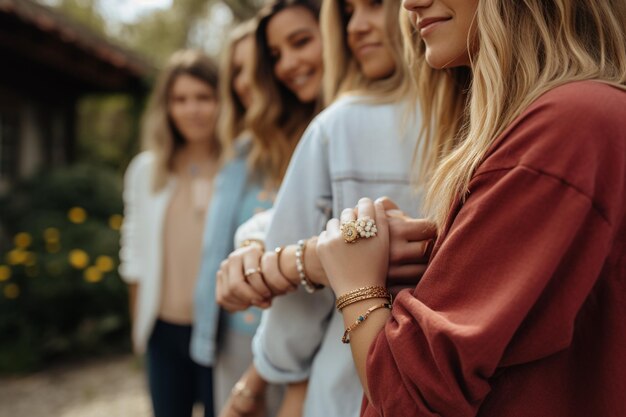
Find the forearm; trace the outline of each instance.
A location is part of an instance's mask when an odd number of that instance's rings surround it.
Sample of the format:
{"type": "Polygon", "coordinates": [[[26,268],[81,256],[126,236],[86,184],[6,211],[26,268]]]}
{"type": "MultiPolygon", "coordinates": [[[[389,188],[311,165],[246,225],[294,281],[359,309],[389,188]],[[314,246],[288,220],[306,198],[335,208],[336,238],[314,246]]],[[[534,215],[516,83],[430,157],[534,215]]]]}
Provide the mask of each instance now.
{"type": "Polygon", "coordinates": [[[277,417],[301,417],[303,413],[303,404],[306,396],[306,392],[308,385],[308,380],[299,383],[289,384],[286,389],[282,404],[276,416],[277,417]]]}
{"type": "MultiPolygon", "coordinates": [[[[327,280],[325,272],[318,257],[316,249],[317,237],[308,239],[304,253],[304,260],[305,272],[307,276],[312,282],[317,283],[326,284],[327,280]]],[[[300,280],[296,265],[296,255],[297,245],[288,245],[283,251],[280,261],[280,267],[285,276],[293,283],[297,285],[300,283],[300,280]]]]}
{"type": "MultiPolygon", "coordinates": [[[[384,327],[386,322],[391,314],[389,310],[385,308],[381,308],[372,312],[367,319],[359,324],[355,329],[350,332],[350,343],[353,359],[365,394],[369,400],[371,400],[367,381],[366,366],[367,356],[371,345],[380,332],[384,327]]],[[[358,317],[363,315],[370,307],[390,301],[383,298],[369,299],[349,305],[342,310],[345,328],[347,328],[355,323],[358,317]]]]}

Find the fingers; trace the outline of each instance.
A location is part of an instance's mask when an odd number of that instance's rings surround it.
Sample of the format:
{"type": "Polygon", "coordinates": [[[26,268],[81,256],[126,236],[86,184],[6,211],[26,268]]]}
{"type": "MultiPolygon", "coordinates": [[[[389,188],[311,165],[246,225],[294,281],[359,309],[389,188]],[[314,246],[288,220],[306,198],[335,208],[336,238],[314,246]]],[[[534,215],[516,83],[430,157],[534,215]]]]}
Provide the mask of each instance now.
{"type": "Polygon", "coordinates": [[[341,223],[345,223],[350,222],[356,220],[356,214],[354,209],[350,208],[347,208],[342,211],[341,216],[341,223]]]}
{"type": "Polygon", "coordinates": [[[407,228],[405,236],[407,240],[414,241],[429,240],[437,238],[437,230],[436,225],[432,222],[426,219],[411,219],[407,222],[410,227],[407,228]]]}
{"type": "Polygon", "coordinates": [[[262,271],[260,267],[262,254],[262,251],[249,251],[243,258],[243,263],[244,275],[247,281],[257,294],[261,295],[264,299],[269,299],[272,295],[270,288],[266,285],[262,271]],[[251,271],[259,271],[252,273],[250,274],[251,271]]]}
{"type": "Polygon", "coordinates": [[[251,304],[248,302],[244,302],[234,297],[229,293],[228,288],[228,283],[226,274],[221,270],[217,272],[216,299],[217,303],[221,306],[228,311],[232,312],[241,311],[249,308],[251,304]]]}
{"type": "Polygon", "coordinates": [[[406,264],[410,263],[412,264],[427,263],[429,258],[431,243],[433,241],[420,241],[414,242],[402,240],[391,240],[389,260],[391,264],[406,264]]]}
{"type": "Polygon", "coordinates": [[[258,304],[263,301],[263,297],[254,290],[248,283],[244,275],[243,263],[242,257],[231,253],[229,256],[229,262],[227,266],[228,282],[227,287],[232,296],[242,301],[247,301],[253,304],[258,304]]]}
{"type": "Polygon", "coordinates": [[[384,196],[377,199],[376,198],[376,202],[381,202],[381,203],[386,211],[391,210],[398,210],[399,208],[395,202],[394,202],[390,199],[388,197],[384,196]]]}
{"type": "Polygon", "coordinates": [[[297,287],[283,275],[278,267],[278,256],[276,252],[266,252],[261,259],[261,268],[264,272],[265,283],[274,295],[282,295],[294,291],[297,287]]]}
{"type": "MultiPolygon", "coordinates": [[[[376,215],[377,214],[374,207],[374,203],[368,198],[361,198],[358,203],[357,206],[358,218],[370,217],[371,218],[377,220],[376,215]]],[[[380,204],[382,205],[382,201],[380,204]]],[[[383,213],[383,217],[385,216],[383,213]]],[[[384,214],[384,207],[383,212],[384,214]]]]}

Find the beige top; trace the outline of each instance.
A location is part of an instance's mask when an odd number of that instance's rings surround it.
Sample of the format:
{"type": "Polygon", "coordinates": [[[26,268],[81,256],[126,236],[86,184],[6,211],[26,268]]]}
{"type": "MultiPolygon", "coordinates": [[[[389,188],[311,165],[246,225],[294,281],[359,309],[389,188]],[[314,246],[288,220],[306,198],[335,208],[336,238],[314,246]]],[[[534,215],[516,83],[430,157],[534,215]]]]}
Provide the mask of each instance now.
{"type": "Polygon", "coordinates": [[[212,184],[210,180],[212,176],[206,175],[194,177],[187,175],[179,175],[165,218],[163,246],[163,270],[161,298],[159,317],[164,320],[172,323],[185,325],[193,323],[193,303],[195,286],[200,263],[202,248],[202,239],[207,207],[210,201],[212,184]]]}

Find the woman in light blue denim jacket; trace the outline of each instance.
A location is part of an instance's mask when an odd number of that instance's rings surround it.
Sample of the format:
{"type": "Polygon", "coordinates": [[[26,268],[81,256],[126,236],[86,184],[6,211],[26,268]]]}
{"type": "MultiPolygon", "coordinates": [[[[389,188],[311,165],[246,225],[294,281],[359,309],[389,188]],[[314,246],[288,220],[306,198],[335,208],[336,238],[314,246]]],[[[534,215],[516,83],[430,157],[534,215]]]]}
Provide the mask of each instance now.
{"type": "MultiPolygon", "coordinates": [[[[196,290],[195,309],[196,324],[192,336],[191,355],[197,362],[214,367],[215,402],[217,411],[233,406],[232,401],[227,404],[229,394],[245,367],[252,360],[251,341],[259,322],[260,311],[253,307],[242,312],[231,314],[219,309],[215,301],[215,276],[220,264],[233,249],[233,238],[237,227],[257,212],[270,208],[294,147],[317,108],[322,69],[321,42],[317,20],[317,8],[306,0],[279,1],[270,5],[260,13],[256,29],[234,39],[224,70],[225,86],[220,134],[230,147],[237,135],[244,137],[235,147],[235,156],[223,168],[216,179],[213,200],[208,212],[203,244],[203,257],[196,290]],[[314,72],[305,82],[291,83],[292,72],[302,71],[301,65],[314,72]],[[286,17],[290,25],[280,24],[278,33],[272,33],[272,20],[286,17]],[[298,48],[293,47],[293,32],[297,33],[298,48]],[[297,7],[299,13],[293,17],[291,11],[297,7]]],[[[242,413],[249,405],[250,399],[240,389],[235,406],[242,413]]],[[[275,395],[269,399],[268,412],[275,415],[279,397],[275,395]]]]}
{"type": "MultiPolygon", "coordinates": [[[[325,45],[325,97],[331,99],[347,91],[309,125],[295,152],[278,195],[266,240],[268,248],[290,244],[321,233],[330,214],[337,216],[344,207],[355,204],[359,198],[389,196],[412,217],[419,214],[420,198],[411,188],[410,173],[421,124],[408,69],[403,64],[401,38],[397,24],[400,1],[384,0],[382,5],[364,0],[323,0],[321,23],[325,39],[332,40],[325,45]],[[345,61],[337,56],[348,56],[345,61]]],[[[310,294],[301,287],[296,292],[272,299],[272,307],[265,312],[253,343],[254,364],[260,374],[270,382],[291,383],[310,379],[303,411],[305,417],[358,416],[363,392],[354,367],[349,346],[342,345],[343,317],[335,311],[334,296],[327,288],[310,294]]],[[[289,291],[284,278],[294,283],[300,283],[295,257],[296,247],[291,245],[283,249],[279,260],[274,252],[266,252],[260,262],[268,289],[275,295],[289,291]]],[[[234,311],[246,307],[246,297],[241,290],[242,274],[232,274],[227,263],[220,271],[220,302],[234,311]]],[[[316,258],[314,239],[310,239],[304,252],[305,273],[313,281],[324,275],[316,258]]],[[[232,261],[251,267],[251,260],[258,258],[257,248],[239,251],[232,261]]],[[[263,296],[262,286],[256,277],[248,277],[248,289],[257,290],[256,297],[263,296]]]]}

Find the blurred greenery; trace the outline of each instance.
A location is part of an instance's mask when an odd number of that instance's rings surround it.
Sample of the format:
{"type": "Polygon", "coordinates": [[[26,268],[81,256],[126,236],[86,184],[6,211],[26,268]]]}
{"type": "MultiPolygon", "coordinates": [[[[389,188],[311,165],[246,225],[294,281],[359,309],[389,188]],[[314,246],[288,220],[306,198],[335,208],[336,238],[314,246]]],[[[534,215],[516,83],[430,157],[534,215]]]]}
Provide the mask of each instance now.
{"type": "Polygon", "coordinates": [[[10,194],[0,198],[0,204],[3,208],[2,225],[11,239],[0,248],[0,338],[0,372],[15,372],[37,369],[52,359],[72,355],[91,354],[110,350],[129,349],[129,324],[126,287],[117,274],[119,243],[119,230],[122,219],[121,183],[119,175],[110,168],[89,164],[81,164],[40,175],[16,186],[10,194]]]}
{"type": "Polygon", "coordinates": [[[139,151],[139,122],[143,105],[142,100],[138,98],[123,94],[114,94],[112,95],[93,95],[82,98],[79,102],[77,110],[77,121],[76,134],[77,140],[76,155],[78,161],[94,164],[102,164],[115,170],[121,175],[132,158],[139,151]]]}

